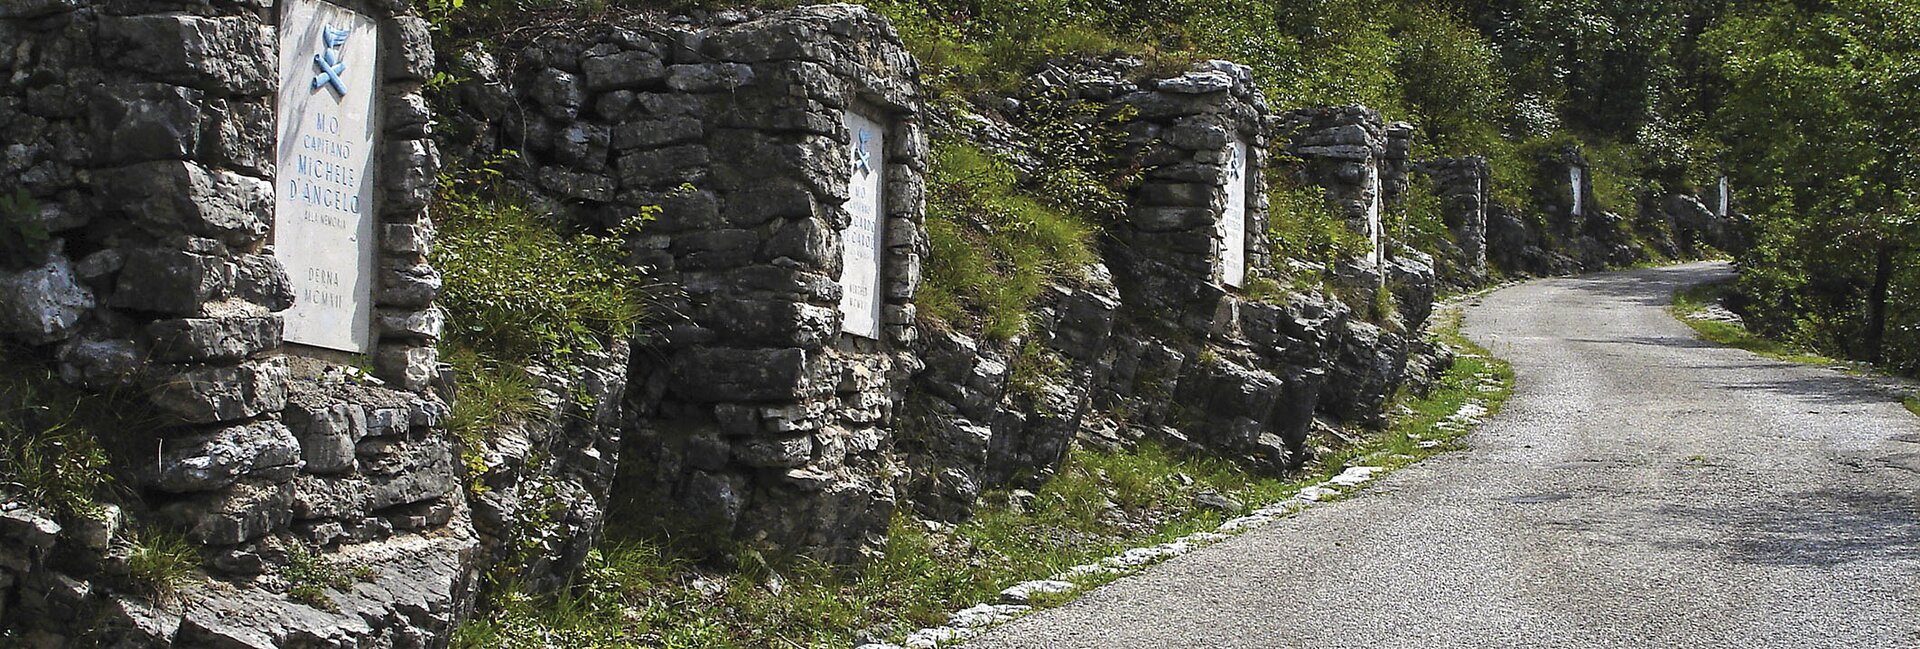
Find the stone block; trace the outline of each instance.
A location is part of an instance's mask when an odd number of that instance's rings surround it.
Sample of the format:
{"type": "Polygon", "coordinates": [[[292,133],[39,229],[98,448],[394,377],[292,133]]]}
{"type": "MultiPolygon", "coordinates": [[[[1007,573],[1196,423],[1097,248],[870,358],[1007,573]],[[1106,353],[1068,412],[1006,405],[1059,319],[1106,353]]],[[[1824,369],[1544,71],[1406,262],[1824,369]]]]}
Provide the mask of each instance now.
{"type": "Polygon", "coordinates": [[[95,86],[86,105],[94,126],[94,150],[102,164],[120,164],[158,160],[183,160],[193,157],[198,150],[204,127],[210,112],[205,91],[162,83],[130,83],[95,86]]]}
{"type": "Polygon", "coordinates": [[[433,267],[424,263],[406,265],[384,265],[378,272],[379,283],[378,304],[385,306],[415,308],[425,308],[432,305],[443,285],[441,277],[433,267]]]}
{"type": "Polygon", "coordinates": [[[236,279],[233,295],[271,311],[283,311],[291,307],[295,298],[291,283],[281,262],[275,256],[264,254],[249,254],[240,256],[235,262],[236,279]]]}
{"type": "Polygon", "coordinates": [[[652,87],[665,83],[668,77],[667,68],[659,56],[651,52],[641,51],[623,51],[617,53],[584,59],[581,65],[587,88],[596,92],[652,87]]]}
{"type": "Polygon", "coordinates": [[[669,388],[677,397],[690,402],[703,403],[750,401],[781,401],[796,400],[823,393],[822,387],[811,381],[811,363],[817,362],[805,350],[796,348],[770,349],[734,349],[715,348],[682,352],[670,360],[670,371],[673,381],[669,388]]]}
{"type": "Polygon", "coordinates": [[[612,178],[599,174],[575,172],[556,167],[546,167],[539,171],[537,180],[540,186],[560,197],[595,202],[609,202],[613,200],[616,186],[612,178]]]}
{"type": "Polygon", "coordinates": [[[1169,232],[1212,227],[1215,217],[1213,210],[1205,207],[1167,207],[1145,206],[1135,208],[1130,212],[1131,222],[1136,229],[1145,232],[1169,232]]]}
{"type": "Polygon", "coordinates": [[[386,81],[407,81],[424,82],[433,75],[434,59],[429,22],[425,19],[415,15],[397,15],[380,23],[382,50],[381,54],[382,74],[386,81]]]}
{"type": "Polygon", "coordinates": [[[816,218],[805,218],[784,221],[775,223],[773,233],[762,245],[759,255],[759,261],[778,263],[782,258],[808,267],[821,268],[830,272],[838,265],[842,253],[838,233],[829,228],[823,220],[816,218]]]}
{"type": "Polygon", "coordinates": [[[78,279],[72,266],[65,257],[54,255],[45,265],[16,272],[0,270],[0,333],[13,335],[31,344],[43,344],[67,339],[75,333],[83,316],[95,306],[94,296],[78,279]]]}
{"type": "Polygon", "coordinates": [[[612,133],[611,144],[615,150],[646,149],[697,142],[705,135],[705,127],[700,119],[688,116],[666,116],[660,118],[628,121],[615,127],[612,133]]]}
{"type": "Polygon", "coordinates": [[[149,399],[164,411],[190,423],[212,423],[245,419],[280,410],[286,405],[289,372],[287,361],[282,357],[227,366],[200,366],[169,372],[158,372],[144,381],[149,399]]]}
{"type": "Polygon", "coordinates": [[[228,427],[190,436],[158,440],[156,463],[142,471],[141,482],[147,487],[170,493],[206,492],[231,485],[244,476],[277,468],[297,465],[301,459],[301,448],[287,428],[276,421],[263,421],[228,427]]]}
{"type": "Polygon", "coordinates": [[[575,119],[587,96],[583,81],[577,76],[563,70],[549,68],[536,73],[528,88],[530,94],[545,115],[556,120],[569,121],[575,119]]]}
{"type": "Polygon", "coordinates": [[[211,113],[201,140],[200,158],[204,161],[228,167],[256,177],[269,177],[274,173],[275,161],[276,116],[272,103],[265,98],[255,99],[230,98],[209,103],[211,113]]]}
{"type": "Polygon", "coordinates": [[[731,91],[754,84],[755,74],[751,66],[738,63],[715,62],[717,63],[679,64],[668,66],[667,86],[675,91],[691,93],[706,93],[731,91]]]}
{"type": "Polygon", "coordinates": [[[190,539],[206,545],[235,545],[284,529],[291,519],[293,490],[290,483],[273,484],[243,481],[214,492],[169,503],[159,508],[160,517],[182,529],[190,539]]]}
{"type": "Polygon", "coordinates": [[[630,153],[620,156],[615,163],[622,185],[635,188],[670,188],[686,183],[699,181],[707,175],[706,167],[710,161],[708,148],[698,145],[680,145],[659,149],[630,153]]]}
{"type": "Polygon", "coordinates": [[[100,171],[98,178],[115,205],[129,214],[140,226],[158,235],[188,234],[216,239],[231,246],[245,248],[263,240],[268,231],[274,203],[273,187],[266,181],[225,171],[208,169],[195,163],[179,160],[166,160],[138,164],[100,171]]]}
{"type": "Polygon", "coordinates": [[[283,324],[280,317],[273,315],[239,315],[213,318],[185,318],[155,321],[146,327],[150,358],[158,362],[175,363],[242,360],[257,353],[278,347],[282,341],[283,324]]]}
{"type": "Polygon", "coordinates": [[[306,472],[314,474],[331,474],[351,471],[355,467],[356,445],[367,433],[365,410],[355,403],[339,403],[303,404],[296,401],[284,411],[283,418],[299,445],[306,472]]]}
{"type": "Polygon", "coordinates": [[[432,346],[412,346],[401,344],[382,344],[375,356],[375,372],[377,376],[405,390],[418,392],[426,389],[433,377],[438,364],[437,352],[432,346]]]}
{"type": "Polygon", "coordinates": [[[170,314],[197,315],[206,302],[225,298],[232,290],[237,272],[233,263],[219,257],[180,250],[155,248],[129,250],[108,304],[116,307],[170,314]]]}
{"type": "Polygon", "coordinates": [[[714,301],[698,313],[699,319],[729,339],[736,339],[744,343],[809,348],[817,348],[837,334],[838,310],[789,300],[771,299],[721,299],[714,301]]]}
{"type": "Polygon", "coordinates": [[[106,62],[151,78],[226,95],[265,96],[276,88],[278,38],[273,29],[252,14],[212,17],[170,13],[127,16],[102,16],[98,22],[106,62]]]}
{"type": "Polygon", "coordinates": [[[389,223],[380,225],[380,243],[383,251],[394,255],[413,255],[424,256],[430,253],[435,236],[434,227],[429,223],[424,222],[413,224],[389,223]]]}
{"type": "Polygon", "coordinates": [[[747,466],[758,468],[796,468],[808,465],[812,459],[815,445],[811,435],[803,435],[781,438],[754,438],[736,442],[733,448],[733,455],[736,461],[747,466]]]}
{"type": "Polygon", "coordinates": [[[431,342],[439,339],[445,322],[445,313],[436,307],[417,310],[382,308],[376,310],[374,320],[381,338],[386,339],[398,338],[424,342],[431,342]]]}

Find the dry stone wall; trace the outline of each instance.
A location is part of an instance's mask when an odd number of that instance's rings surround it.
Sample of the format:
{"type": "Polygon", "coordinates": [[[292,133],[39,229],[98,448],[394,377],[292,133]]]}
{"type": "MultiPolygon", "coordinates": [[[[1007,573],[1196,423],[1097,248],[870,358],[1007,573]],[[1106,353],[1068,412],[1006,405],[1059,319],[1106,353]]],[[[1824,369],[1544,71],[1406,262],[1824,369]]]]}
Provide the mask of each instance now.
{"type": "Polygon", "coordinates": [[[45,642],[104,642],[107,636],[139,646],[271,646],[308,639],[348,645],[444,633],[461,604],[464,554],[472,545],[450,440],[441,427],[449,409],[434,392],[438,278],[425,260],[432,234],[425,215],[436,163],[421,86],[432,70],[425,24],[400,1],[329,5],[329,34],[279,33],[307,3],[206,5],[48,0],[0,6],[0,132],[0,194],[13,198],[0,227],[0,334],[26,356],[53,364],[64,381],[129,396],[154,416],[124,430],[106,431],[120,481],[137,496],[100,515],[55,520],[2,496],[16,520],[41,520],[6,532],[54,531],[54,540],[26,539],[47,552],[1,561],[0,599],[9,603],[5,633],[45,642]],[[203,569],[236,587],[182,593],[187,606],[152,607],[116,587],[136,533],[106,534],[130,517],[143,527],[167,526],[185,535],[207,560],[203,569]],[[392,597],[356,602],[336,613],[286,603],[279,572],[297,545],[387,568],[392,597]],[[341,355],[287,341],[289,308],[330,299],[361,312],[363,372],[341,355]],[[367,140],[289,141],[282,90],[378,107],[361,113],[367,140]],[[287,234],[294,219],[320,220],[373,236],[346,240],[366,266],[314,267],[291,277],[281,256],[319,245],[287,234]],[[348,161],[318,172],[281,155],[307,144],[348,161]],[[332,273],[362,280],[322,299],[315,292],[332,273]],[[312,209],[288,210],[286,201],[304,196],[312,209]]]}

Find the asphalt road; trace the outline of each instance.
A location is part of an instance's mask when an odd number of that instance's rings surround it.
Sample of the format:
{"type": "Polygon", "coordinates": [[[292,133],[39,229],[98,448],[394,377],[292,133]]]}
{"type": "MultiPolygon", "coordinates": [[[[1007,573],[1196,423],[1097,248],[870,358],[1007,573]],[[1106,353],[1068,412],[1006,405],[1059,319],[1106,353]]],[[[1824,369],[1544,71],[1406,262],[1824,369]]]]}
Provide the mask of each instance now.
{"type": "Polygon", "coordinates": [[[1469,438],[1470,450],[1437,457],[1382,478],[1357,497],[1320,506],[1093,591],[1069,605],[1016,620],[969,644],[977,648],[1150,647],[1920,647],[1920,420],[1871,383],[1827,369],[1776,362],[1701,341],[1662,310],[1675,287],[1727,275],[1724,264],[1702,264],[1528,282],[1489,294],[1465,310],[1468,335],[1515,365],[1519,386],[1504,410],[1469,438]]]}

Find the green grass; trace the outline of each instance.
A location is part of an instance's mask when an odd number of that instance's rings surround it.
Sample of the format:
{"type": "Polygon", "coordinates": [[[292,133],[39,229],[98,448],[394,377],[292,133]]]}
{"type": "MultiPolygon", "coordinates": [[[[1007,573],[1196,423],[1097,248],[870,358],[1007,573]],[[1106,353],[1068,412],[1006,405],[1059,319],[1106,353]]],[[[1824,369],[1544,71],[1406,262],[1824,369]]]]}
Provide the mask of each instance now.
{"type": "Polygon", "coordinates": [[[288,596],[294,600],[315,608],[330,611],[338,609],[327,591],[331,590],[344,590],[352,585],[353,578],[330,559],[315,549],[296,541],[287,548],[287,564],[281,567],[280,576],[286,583],[288,596]]]}
{"type": "Polygon", "coordinates": [[[1904,407],[1910,412],[1920,417],[1920,396],[1908,395],[1902,401],[1904,407]]]}
{"type": "MultiPolygon", "coordinates": [[[[1511,369],[1458,336],[1458,314],[1439,320],[1437,335],[1467,351],[1424,399],[1402,394],[1395,402],[1391,426],[1359,446],[1340,450],[1298,475],[1276,478],[1254,475],[1230,460],[1182,455],[1152,443],[1116,453],[1074,448],[1056,477],[1025,498],[1004,491],[987,494],[973,519],[957,526],[929,526],[902,515],[894,520],[883,554],[856,577],[815,564],[770,562],[751,550],[742,551],[742,566],[726,572],[704,571],[647,542],[614,537],[598,548],[571,588],[554,597],[533,597],[508,586],[489,615],[465,623],[455,635],[455,647],[535,647],[553,643],[573,647],[844,647],[863,637],[897,638],[915,629],[944,623],[950,612],[997,599],[999,591],[1015,583],[1051,576],[1069,567],[1216,528],[1229,514],[1196,508],[1193,498],[1202,491],[1217,491],[1254,508],[1286,498],[1343,470],[1350,462],[1395,468],[1456,447],[1464,431],[1438,427],[1464,404],[1477,399],[1495,411],[1512,387],[1511,369]]],[[[1039,598],[1042,606],[1068,602],[1073,594],[1039,598]]],[[[1095,576],[1080,583],[1085,589],[1112,580],[1113,576],[1095,576]]]]}
{"type": "Polygon", "coordinates": [[[631,335],[646,314],[645,270],[626,263],[623,242],[658,214],[658,208],[642,209],[608,232],[592,232],[558,226],[554,215],[541,213],[510,196],[493,196],[485,190],[494,171],[484,167],[444,178],[433,211],[438,232],[432,260],[445,279],[439,304],[447,313],[446,339],[491,358],[517,363],[538,359],[564,364],[573,352],[599,348],[605,338],[631,335]]]}
{"type": "Polygon", "coordinates": [[[200,563],[199,549],[181,534],[162,528],[150,527],[139,531],[131,539],[132,550],[127,559],[128,580],[135,588],[155,597],[169,596],[196,577],[200,563]]]}
{"type": "Polygon", "coordinates": [[[1702,314],[1709,306],[1718,304],[1732,287],[1730,283],[1709,283],[1683,288],[1674,293],[1669,311],[1678,319],[1693,329],[1705,340],[1751,352],[1772,359],[1797,363],[1829,366],[1837,364],[1836,360],[1792,345],[1756,334],[1741,324],[1704,318],[1702,314]]]}
{"type": "Polygon", "coordinates": [[[1084,220],[1020,192],[1013,166],[971,145],[950,140],[937,141],[929,174],[927,227],[931,252],[916,303],[932,320],[994,340],[1005,340],[1024,333],[1033,302],[1047,285],[1069,281],[1071,273],[1093,261],[1091,226],[1084,220]]]}
{"type": "Polygon", "coordinates": [[[147,430],[157,424],[145,408],[111,395],[95,395],[64,383],[51,369],[33,359],[24,351],[0,344],[0,384],[0,481],[10,493],[46,507],[62,518],[97,516],[99,503],[112,497],[115,480],[109,469],[110,460],[101,435],[124,430],[147,430]]]}

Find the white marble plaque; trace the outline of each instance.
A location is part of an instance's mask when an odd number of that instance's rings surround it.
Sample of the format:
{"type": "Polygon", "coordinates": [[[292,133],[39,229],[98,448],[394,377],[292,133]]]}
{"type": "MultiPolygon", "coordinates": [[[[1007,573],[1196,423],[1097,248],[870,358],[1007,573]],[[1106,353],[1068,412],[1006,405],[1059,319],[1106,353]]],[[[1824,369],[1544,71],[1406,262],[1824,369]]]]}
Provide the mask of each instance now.
{"type": "Polygon", "coordinates": [[[1583,196],[1584,168],[1579,166],[1569,166],[1572,203],[1571,214],[1575,216],[1583,215],[1584,211],[1583,196]]]}
{"type": "Polygon", "coordinates": [[[1373,268],[1380,268],[1383,264],[1383,234],[1382,213],[1383,189],[1377,164],[1368,167],[1367,186],[1369,201],[1367,211],[1367,232],[1370,248],[1368,254],[1368,261],[1373,268]]]}
{"type": "Polygon", "coordinates": [[[1225,285],[1238,288],[1244,286],[1246,274],[1246,218],[1249,183],[1248,177],[1253,171],[1251,167],[1248,146],[1244,140],[1237,139],[1230,145],[1225,189],[1226,197],[1225,211],[1218,223],[1221,246],[1219,258],[1221,280],[1225,285]]]}
{"type": "Polygon", "coordinates": [[[1720,177],[1720,217],[1725,220],[1727,215],[1734,212],[1734,182],[1723,177],[1720,177]]]}
{"type": "Polygon", "coordinates": [[[373,118],[378,30],[371,19],[347,9],[318,0],[284,0],[279,34],[280,54],[274,252],[286,268],[297,301],[285,314],[285,339],[291,342],[350,352],[369,351],[375,220],[373,169],[376,128],[373,118]]]}
{"type": "Polygon", "coordinates": [[[880,279],[883,250],[885,166],[884,129],[877,121],[850,110],[844,112],[843,120],[851,136],[849,200],[844,206],[850,216],[850,224],[842,231],[843,261],[841,278],[842,296],[840,307],[845,332],[872,339],[879,338],[881,315],[880,279]]]}

